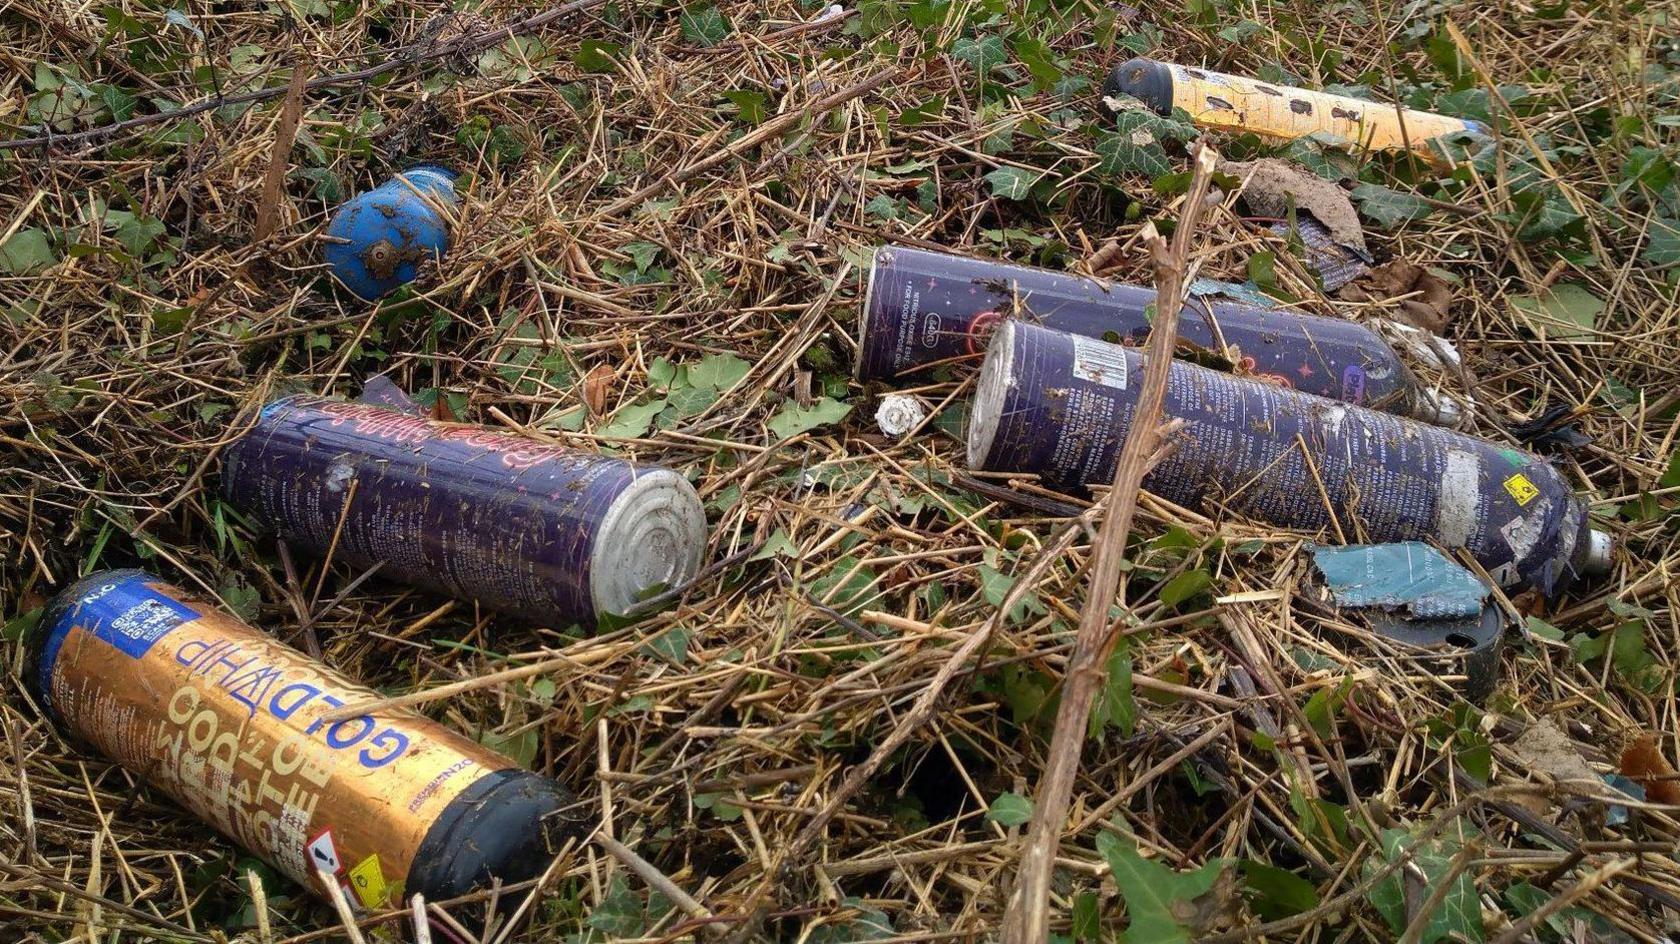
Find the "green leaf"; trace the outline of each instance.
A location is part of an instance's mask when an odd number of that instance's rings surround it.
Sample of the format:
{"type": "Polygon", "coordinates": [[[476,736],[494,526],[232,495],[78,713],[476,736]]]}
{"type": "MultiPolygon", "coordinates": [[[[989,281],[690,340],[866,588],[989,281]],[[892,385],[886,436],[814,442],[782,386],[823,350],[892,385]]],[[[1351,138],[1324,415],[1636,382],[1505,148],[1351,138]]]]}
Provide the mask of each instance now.
{"type": "Polygon", "coordinates": [[[842,908],[855,912],[856,916],[847,920],[831,920],[814,929],[804,938],[805,944],[866,944],[870,942],[888,940],[897,937],[897,933],[889,917],[882,911],[868,905],[859,898],[846,897],[841,901],[842,908]]]}
{"type": "Polygon", "coordinates": [[[1030,195],[1033,184],[1041,177],[1041,173],[1011,166],[1004,166],[996,169],[985,175],[985,179],[990,186],[993,196],[1017,201],[1024,200],[1030,195]]]}
{"type": "Polygon", "coordinates": [[[1173,578],[1159,592],[1158,597],[1163,605],[1170,608],[1175,608],[1180,604],[1195,597],[1209,588],[1212,583],[1212,576],[1205,570],[1196,569],[1186,571],[1173,578]]]}
{"type": "Polygon", "coordinates": [[[766,540],[763,546],[747,560],[752,561],[763,560],[778,556],[796,559],[799,555],[798,547],[792,542],[784,528],[778,527],[766,540]]]}
{"type": "Polygon", "coordinates": [[[1359,203],[1359,209],[1366,217],[1381,227],[1388,228],[1429,215],[1433,209],[1417,195],[1395,190],[1378,184],[1362,183],[1351,192],[1350,197],[1359,203]]]}
{"type": "Polygon", "coordinates": [[[1096,837],[1097,850],[1109,864],[1113,878],[1126,902],[1129,925],[1121,940],[1126,944],[1188,944],[1199,929],[1192,927],[1197,911],[1195,900],[1212,889],[1224,867],[1223,861],[1213,860],[1193,872],[1176,872],[1159,863],[1141,857],[1130,843],[1104,830],[1096,837]]]}
{"type": "Polygon", "coordinates": [[[767,94],[756,90],[742,89],[723,92],[723,97],[736,106],[737,114],[741,121],[751,124],[759,124],[767,117],[769,101],[767,94]]]}
{"type": "Polygon", "coordinates": [[[1680,220],[1666,217],[1656,217],[1651,220],[1647,244],[1642,254],[1642,260],[1656,267],[1666,267],[1680,263],[1680,220]]]}
{"type": "Polygon", "coordinates": [[[53,265],[60,261],[46,232],[37,228],[31,227],[19,230],[0,246],[0,266],[10,275],[24,275],[53,265]]]}
{"type": "Polygon", "coordinates": [[[802,407],[791,401],[766,423],[775,440],[784,440],[821,425],[837,423],[846,417],[851,410],[852,406],[824,396],[809,407],[802,407]]]}
{"type": "Polygon", "coordinates": [[[1125,110],[1116,115],[1114,131],[1102,133],[1094,149],[1100,158],[1099,172],[1110,175],[1134,173],[1154,178],[1171,172],[1172,167],[1161,142],[1173,124],[1141,110],[1125,110]]]}
{"type": "Polygon", "coordinates": [[[1658,488],[1669,488],[1680,486],[1680,447],[1677,447],[1671,455],[1665,471],[1658,481],[1658,488]]]}
{"type": "Polygon", "coordinates": [[[1016,39],[1012,44],[1017,57],[1027,68],[1032,77],[1035,90],[1040,91],[1054,87],[1063,76],[1064,70],[1058,61],[1048,43],[1038,39],[1016,39]]]}
{"type": "Polygon", "coordinates": [[[1246,893],[1256,914],[1268,921],[1281,919],[1310,910],[1319,904],[1319,895],[1316,886],[1310,881],[1285,870],[1253,860],[1243,860],[1239,864],[1246,893]]]}
{"type": "Polygon", "coordinates": [[[1078,894],[1074,897],[1071,918],[1073,938],[1078,941],[1095,942],[1101,939],[1101,920],[1099,900],[1095,893],[1087,892],[1078,894]]]}
{"type": "Polygon", "coordinates": [[[591,73],[612,73],[618,69],[618,60],[622,55],[625,48],[623,44],[591,39],[581,40],[578,50],[574,56],[574,62],[581,70],[591,73]]]}
{"type": "Polygon", "coordinates": [[[953,44],[951,52],[953,57],[968,64],[974,68],[983,81],[990,71],[1008,60],[1008,51],[1003,39],[995,35],[984,35],[976,38],[960,38],[953,44]]]}
{"type": "Polygon", "coordinates": [[[44,606],[36,608],[20,614],[6,621],[3,628],[0,632],[0,638],[8,642],[16,643],[20,641],[37,626],[44,611],[44,606]]]}
{"type": "Polygon", "coordinates": [[[607,424],[597,429],[597,435],[621,438],[637,438],[647,434],[655,418],[667,405],[666,398],[657,398],[644,403],[627,405],[619,409],[607,424]]]}
{"type": "Polygon", "coordinates": [[[115,238],[122,244],[129,254],[139,260],[144,259],[155,240],[166,232],[165,224],[160,220],[149,217],[132,217],[120,223],[115,232],[115,238]]]}
{"type": "Polygon", "coordinates": [[[1091,714],[1088,736],[1095,737],[1112,724],[1122,738],[1129,738],[1134,734],[1136,711],[1133,689],[1133,662],[1128,642],[1123,636],[1117,643],[1107,662],[1103,687],[1091,714]]]}
{"type": "MultiPolygon", "coordinates": [[[[1431,914],[1418,944],[1432,944],[1457,937],[1478,943],[1484,939],[1479,902],[1471,870],[1467,870],[1454,879],[1438,909],[1431,914]]],[[[1383,855],[1370,857],[1364,864],[1364,873],[1369,877],[1397,860],[1405,849],[1412,848],[1412,861],[1424,872],[1426,888],[1432,889],[1445,881],[1450,871],[1451,859],[1458,846],[1441,839],[1420,847],[1404,829],[1388,829],[1381,836],[1383,855]]],[[[1402,877],[1398,869],[1372,887],[1368,898],[1397,935],[1409,924],[1402,877]]]]}
{"type": "Polygon", "coordinates": [[[1594,336],[1599,315],[1605,310],[1605,302],[1582,285],[1574,283],[1561,283],[1542,293],[1510,296],[1509,301],[1512,308],[1543,330],[1547,337],[1562,340],[1590,339],[1594,336]]]}
{"type": "Polygon", "coordinates": [[[899,112],[895,119],[897,124],[903,127],[915,127],[938,119],[943,115],[947,101],[945,96],[934,96],[917,105],[899,112]]]}
{"type": "Polygon", "coordinates": [[[539,730],[535,727],[529,727],[516,734],[504,735],[488,732],[480,738],[481,743],[490,749],[506,755],[514,759],[521,768],[530,769],[536,757],[540,744],[539,730]]]}
{"type": "Polygon", "coordinates": [[[1033,804],[1031,800],[1011,792],[1005,792],[998,795],[989,808],[985,818],[1007,827],[1025,824],[1032,818],[1033,804]]]}
{"type": "Polygon", "coordinates": [[[688,42],[705,47],[715,46],[729,34],[731,27],[729,20],[720,13],[715,6],[708,5],[697,9],[685,10],[680,17],[681,33],[688,42]]]}
{"type": "Polygon", "coordinates": [[[1345,677],[1334,687],[1320,687],[1309,699],[1303,709],[1303,714],[1321,738],[1328,739],[1333,736],[1333,719],[1345,701],[1348,691],[1352,688],[1353,678],[1345,677]]]}
{"type": "Polygon", "coordinates": [[[591,911],[585,922],[588,927],[615,937],[631,938],[640,937],[648,929],[649,923],[641,897],[632,891],[623,871],[612,876],[607,892],[591,911]]]}
{"type": "Polygon", "coordinates": [[[1551,641],[1562,641],[1564,637],[1563,631],[1545,621],[1530,615],[1526,620],[1526,629],[1533,635],[1551,641]]]}
{"type": "Polygon", "coordinates": [[[664,657],[674,663],[680,664],[687,661],[689,644],[694,632],[687,627],[676,626],[653,638],[643,645],[642,649],[650,654],[664,657]]]}

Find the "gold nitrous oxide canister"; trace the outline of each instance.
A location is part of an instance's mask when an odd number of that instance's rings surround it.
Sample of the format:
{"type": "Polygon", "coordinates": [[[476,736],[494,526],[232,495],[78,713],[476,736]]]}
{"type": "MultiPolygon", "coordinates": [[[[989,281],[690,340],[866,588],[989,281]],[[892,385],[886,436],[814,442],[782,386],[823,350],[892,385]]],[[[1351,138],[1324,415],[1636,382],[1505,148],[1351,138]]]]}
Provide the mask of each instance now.
{"type": "Polygon", "coordinates": [[[1197,125],[1221,130],[1246,131],[1277,140],[1291,140],[1321,131],[1344,139],[1359,149],[1374,151],[1409,150],[1436,162],[1441,156],[1430,151],[1426,142],[1445,135],[1465,132],[1488,135],[1488,128],[1479,122],[1344,96],[1263,82],[1254,79],[1136,57],[1115,68],[1105,83],[1105,95],[1125,94],[1140,100],[1161,115],[1170,115],[1175,108],[1184,110],[1197,125]]]}
{"type": "Polygon", "coordinates": [[[374,701],[379,695],[234,618],[139,570],[97,572],[67,587],[50,603],[29,642],[24,678],[44,709],[62,729],[120,763],[317,895],[329,895],[321,876],[339,886],[355,908],[375,910],[399,904],[417,892],[436,902],[499,881],[511,883],[532,877],[546,867],[566,836],[575,834],[575,804],[563,787],[412,711],[379,711],[335,721],[324,717],[339,708],[374,701]]]}

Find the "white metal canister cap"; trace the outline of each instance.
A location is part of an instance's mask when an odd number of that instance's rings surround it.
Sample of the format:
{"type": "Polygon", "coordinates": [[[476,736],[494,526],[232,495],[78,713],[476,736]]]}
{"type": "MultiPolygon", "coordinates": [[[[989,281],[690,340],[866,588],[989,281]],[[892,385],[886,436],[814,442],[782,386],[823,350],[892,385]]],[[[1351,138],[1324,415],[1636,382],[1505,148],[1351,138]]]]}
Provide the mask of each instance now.
{"type": "Polygon", "coordinates": [[[680,475],[668,469],[638,469],[637,476],[609,505],[596,533],[590,555],[590,593],[596,614],[623,614],[640,601],[648,590],[660,585],[673,587],[686,583],[698,574],[706,543],[706,525],[703,507],[694,487],[680,475]]]}

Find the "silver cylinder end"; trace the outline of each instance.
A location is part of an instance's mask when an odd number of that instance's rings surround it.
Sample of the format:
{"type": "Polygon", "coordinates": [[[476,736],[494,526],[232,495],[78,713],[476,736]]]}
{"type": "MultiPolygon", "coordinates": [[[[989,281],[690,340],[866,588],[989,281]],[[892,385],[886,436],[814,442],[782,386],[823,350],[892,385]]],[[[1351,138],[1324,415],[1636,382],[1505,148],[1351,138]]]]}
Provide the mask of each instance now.
{"type": "Polygon", "coordinates": [[[667,469],[640,470],[636,479],[612,501],[599,525],[590,555],[590,590],[596,614],[625,614],[650,590],[658,586],[673,587],[689,582],[699,572],[706,544],[706,524],[703,506],[693,486],[680,475],[667,469]]]}
{"type": "Polygon", "coordinates": [[[974,470],[985,470],[1003,413],[1009,388],[1013,381],[1013,369],[1017,333],[1015,322],[1006,320],[993,331],[981,369],[970,411],[967,430],[967,466],[974,470]]]}
{"type": "Polygon", "coordinates": [[[1440,391],[1424,389],[1419,391],[1415,416],[1419,420],[1447,428],[1460,428],[1466,420],[1465,411],[1456,400],[1440,391]]]}
{"type": "Polygon", "coordinates": [[[1579,570],[1583,575],[1596,576],[1608,573],[1612,569],[1615,543],[1614,538],[1610,533],[1596,529],[1589,529],[1587,542],[1580,559],[1579,570]]]}

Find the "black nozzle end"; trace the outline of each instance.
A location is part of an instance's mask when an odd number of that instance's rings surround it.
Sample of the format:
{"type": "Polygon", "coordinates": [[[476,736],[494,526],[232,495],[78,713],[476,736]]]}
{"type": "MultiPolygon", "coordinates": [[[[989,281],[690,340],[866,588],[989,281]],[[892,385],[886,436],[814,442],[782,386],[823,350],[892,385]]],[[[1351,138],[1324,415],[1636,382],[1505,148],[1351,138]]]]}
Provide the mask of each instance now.
{"type": "Polygon", "coordinates": [[[1103,91],[1105,96],[1116,97],[1123,95],[1138,99],[1158,114],[1166,116],[1171,114],[1173,103],[1173,76],[1168,65],[1142,57],[1129,60],[1116,67],[1104,82],[1103,91]]]}
{"type": "Polygon", "coordinates": [[[495,879],[507,885],[535,878],[546,869],[568,837],[582,836],[580,813],[571,794],[553,780],[528,771],[514,769],[494,772],[479,779],[453,800],[428,830],[416,855],[405,886],[405,894],[423,894],[428,901],[442,901],[490,886],[495,879]]]}

